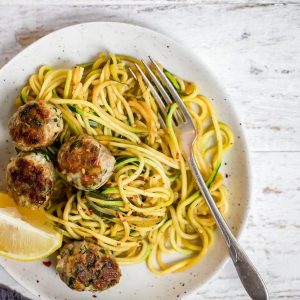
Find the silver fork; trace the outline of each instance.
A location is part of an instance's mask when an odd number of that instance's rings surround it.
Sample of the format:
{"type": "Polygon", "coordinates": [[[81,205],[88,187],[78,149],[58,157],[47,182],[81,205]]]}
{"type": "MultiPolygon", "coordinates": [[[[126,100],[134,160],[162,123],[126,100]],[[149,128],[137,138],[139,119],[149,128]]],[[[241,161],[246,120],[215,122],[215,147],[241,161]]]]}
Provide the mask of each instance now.
{"type": "MultiPolygon", "coordinates": [[[[161,113],[165,116],[167,109],[173,102],[161,83],[161,81],[177,104],[181,112],[175,115],[175,119],[177,124],[176,131],[176,135],[181,144],[181,148],[185,158],[190,167],[195,180],[207,204],[226,243],[231,258],[237,271],[239,277],[245,289],[250,297],[255,300],[264,300],[269,299],[267,289],[264,282],[258,272],[237,241],[218,209],[197,166],[193,150],[193,145],[197,135],[196,129],[193,121],[185,105],[175,89],[159,66],[149,57],[155,69],[160,76],[159,80],[146,63],[142,59],[142,62],[155,86],[155,88],[138,64],[134,64],[149,88],[160,109],[161,113]]],[[[165,126],[162,116],[159,114],[161,123],[165,126]]]]}

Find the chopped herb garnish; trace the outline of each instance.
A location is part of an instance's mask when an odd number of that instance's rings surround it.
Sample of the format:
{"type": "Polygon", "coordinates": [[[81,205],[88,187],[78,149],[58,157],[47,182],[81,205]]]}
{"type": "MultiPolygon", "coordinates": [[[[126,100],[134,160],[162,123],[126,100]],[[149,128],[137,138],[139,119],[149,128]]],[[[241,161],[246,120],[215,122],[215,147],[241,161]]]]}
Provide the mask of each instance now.
{"type": "Polygon", "coordinates": [[[94,274],[95,278],[98,278],[101,274],[102,273],[98,270],[96,270],[94,274]]]}
{"type": "Polygon", "coordinates": [[[44,156],[43,157],[47,160],[45,161],[50,162],[51,161],[49,156],[48,153],[45,152],[45,150],[38,150],[34,151],[36,154],[40,154],[44,156]]]}
{"type": "Polygon", "coordinates": [[[42,123],[39,119],[35,118],[32,120],[33,124],[34,124],[38,126],[41,126],[42,124],[42,123]]]}
{"type": "Polygon", "coordinates": [[[80,247],[80,251],[79,252],[83,254],[87,252],[88,249],[86,245],[84,244],[80,247]]]}
{"type": "Polygon", "coordinates": [[[75,278],[74,277],[70,277],[67,284],[70,288],[73,288],[75,283],[75,278]]]}
{"type": "Polygon", "coordinates": [[[75,141],[70,145],[70,146],[69,150],[72,151],[76,148],[78,148],[82,146],[82,141],[77,141],[79,140],[75,141]]]}
{"type": "Polygon", "coordinates": [[[68,105],[68,107],[71,111],[76,113],[77,112],[76,108],[70,105],[68,105]]]}

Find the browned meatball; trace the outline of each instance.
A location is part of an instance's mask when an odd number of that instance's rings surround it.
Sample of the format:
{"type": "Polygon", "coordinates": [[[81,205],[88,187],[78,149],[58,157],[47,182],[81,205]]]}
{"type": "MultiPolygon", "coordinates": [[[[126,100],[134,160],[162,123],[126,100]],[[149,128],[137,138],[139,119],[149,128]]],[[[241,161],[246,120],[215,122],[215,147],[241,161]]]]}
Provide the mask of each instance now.
{"type": "Polygon", "coordinates": [[[61,248],[57,257],[57,264],[56,268],[62,280],[72,289],[79,291],[102,291],[113,286],[119,282],[121,276],[121,272],[118,265],[113,257],[101,253],[101,249],[98,245],[84,241],[78,241],[66,244],[61,248]]]}
{"type": "Polygon", "coordinates": [[[19,108],[15,114],[11,118],[9,122],[9,132],[18,149],[25,151],[30,151],[39,148],[47,147],[52,144],[58,135],[63,129],[63,121],[61,112],[54,106],[42,100],[29,102],[19,108]]]}
{"type": "Polygon", "coordinates": [[[62,145],[58,153],[58,160],[59,168],[66,177],[67,181],[73,184],[77,188],[81,190],[96,190],[108,181],[114,170],[115,160],[108,149],[97,141],[95,138],[86,134],[82,134],[72,138],[62,145]]]}
{"type": "Polygon", "coordinates": [[[18,156],[12,158],[7,167],[6,176],[6,180],[8,188],[8,192],[10,193],[17,205],[34,209],[36,209],[47,205],[52,193],[54,185],[55,175],[54,168],[48,157],[41,153],[30,152],[24,153],[20,152],[18,156]]]}

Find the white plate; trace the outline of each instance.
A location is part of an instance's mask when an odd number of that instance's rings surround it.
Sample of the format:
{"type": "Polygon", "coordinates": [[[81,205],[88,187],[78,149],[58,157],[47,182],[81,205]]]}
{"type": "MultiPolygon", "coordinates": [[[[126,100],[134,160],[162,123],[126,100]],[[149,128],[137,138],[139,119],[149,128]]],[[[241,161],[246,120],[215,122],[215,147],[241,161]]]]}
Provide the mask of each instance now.
{"type": "MultiPolygon", "coordinates": [[[[98,52],[106,50],[131,55],[136,57],[145,58],[149,55],[159,61],[170,71],[188,80],[195,81],[200,85],[201,93],[214,100],[219,119],[229,124],[233,130],[236,137],[236,144],[229,154],[225,157],[222,171],[230,175],[226,181],[230,194],[230,205],[228,222],[235,233],[239,234],[244,224],[248,207],[250,187],[248,154],[244,136],[239,122],[231,104],[222,88],[215,78],[195,54],[189,52],[184,45],[181,46],[168,38],[156,32],[140,27],[128,24],[95,22],[76,25],[62,29],[48,35],[34,43],[19,54],[0,70],[0,93],[1,97],[0,126],[1,180],[8,160],[14,152],[13,147],[9,141],[7,126],[8,119],[15,109],[14,101],[20,90],[30,74],[36,71],[38,66],[45,64],[56,67],[71,66],[89,61],[95,57],[98,52]]],[[[104,292],[94,295],[98,298],[93,298],[91,293],[71,291],[59,278],[54,269],[55,262],[50,268],[45,267],[41,261],[29,263],[16,262],[1,258],[0,263],[16,280],[36,296],[40,295],[42,300],[55,299],[81,300],[88,299],[144,299],[175,299],[179,295],[183,296],[193,290],[198,288],[210,279],[222,266],[228,256],[223,241],[217,232],[216,241],[204,259],[195,267],[185,272],[159,277],[149,272],[144,263],[139,265],[122,267],[123,277],[118,285],[104,292]]]]}

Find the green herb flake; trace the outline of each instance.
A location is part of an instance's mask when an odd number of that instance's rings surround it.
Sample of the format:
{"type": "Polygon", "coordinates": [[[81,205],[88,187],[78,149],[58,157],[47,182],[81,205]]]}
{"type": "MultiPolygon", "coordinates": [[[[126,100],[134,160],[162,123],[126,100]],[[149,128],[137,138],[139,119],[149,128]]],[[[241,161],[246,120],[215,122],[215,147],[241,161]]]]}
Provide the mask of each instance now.
{"type": "Polygon", "coordinates": [[[78,141],[75,141],[71,144],[69,149],[71,152],[76,148],[82,147],[82,141],[76,140],[78,141]]]}
{"type": "Polygon", "coordinates": [[[42,125],[42,121],[38,120],[40,119],[34,118],[32,121],[33,124],[39,127],[42,125]]]}
{"type": "Polygon", "coordinates": [[[68,107],[71,111],[76,113],[77,112],[76,108],[70,105],[68,105],[68,107]]]}
{"type": "Polygon", "coordinates": [[[74,277],[70,277],[68,280],[67,285],[71,288],[73,288],[76,281],[74,277]]]}
{"type": "Polygon", "coordinates": [[[85,254],[86,253],[88,249],[86,245],[85,244],[81,246],[79,252],[83,254],[85,254]]]}

